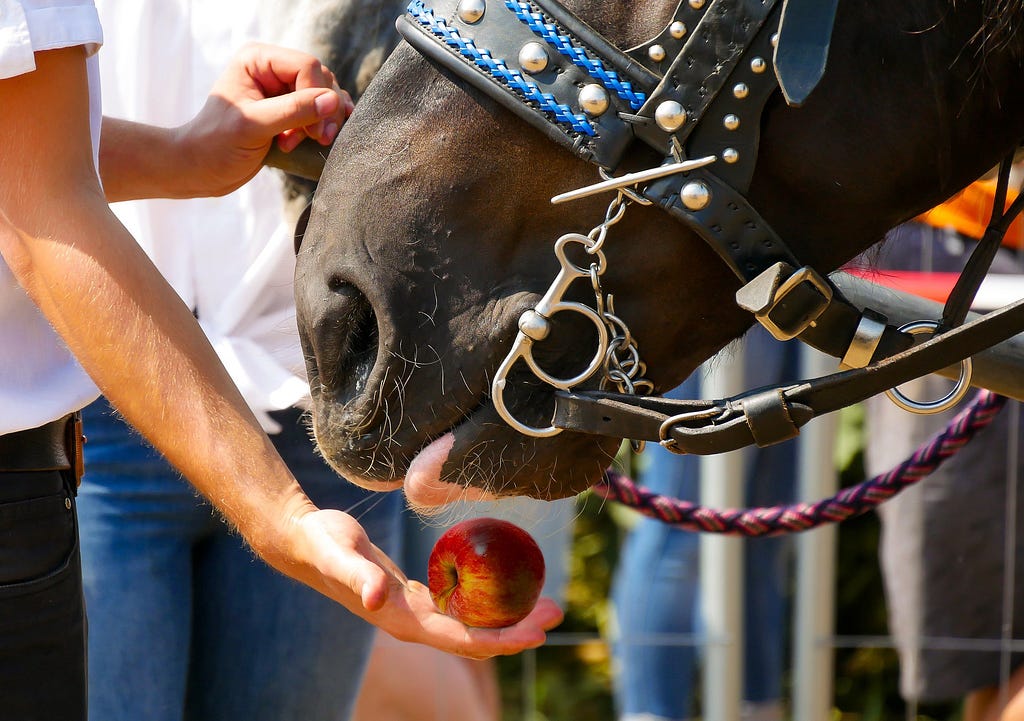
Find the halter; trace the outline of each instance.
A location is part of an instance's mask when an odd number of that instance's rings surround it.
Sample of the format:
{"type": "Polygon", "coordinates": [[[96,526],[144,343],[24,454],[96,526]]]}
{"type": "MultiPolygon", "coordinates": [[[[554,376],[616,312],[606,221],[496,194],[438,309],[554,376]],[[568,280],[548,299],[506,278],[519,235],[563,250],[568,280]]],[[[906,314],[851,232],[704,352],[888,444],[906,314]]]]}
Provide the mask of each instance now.
{"type": "MultiPolygon", "coordinates": [[[[495,100],[572,153],[598,166],[604,181],[554,198],[558,202],[615,190],[606,218],[587,235],[568,234],[554,244],[561,271],[539,303],[520,318],[516,341],[492,382],[492,400],[506,422],[529,436],[551,436],[566,430],[655,441],[681,453],[717,453],[755,443],[761,447],[792,438],[806,421],[958,362],[1015,334],[1024,324],[1024,300],[961,326],[1006,227],[1021,207],[997,213],[949,302],[932,339],[914,347],[913,330],[893,327],[877,312],[857,309],[826,277],[801,262],[745,198],[756,165],[761,114],[769,97],[779,89],[789,104],[799,106],[815,88],[825,68],[837,0],[682,0],[662,34],[628,51],[619,50],[555,0],[413,0],[398,22],[398,31],[421,54],[495,100]],[[647,396],[653,390],[635,342],[599,283],[607,263],[601,250],[605,235],[631,202],[656,205],[705,240],[743,283],[735,299],[779,340],[798,339],[841,360],[842,372],[790,386],[762,389],[719,401],[679,401],[647,396]],[[583,372],[567,380],[550,376],[533,361],[532,346],[549,335],[551,315],[565,311],[582,313],[597,327],[599,349],[583,372]],[[503,401],[508,372],[520,359],[557,392],[551,426],[537,429],[516,419],[503,401]],[[598,309],[562,300],[571,283],[590,279],[598,309]],[[661,160],[652,168],[616,177],[612,174],[629,159],[631,165],[653,151],[661,160]],[[564,248],[576,242],[595,259],[588,267],[569,262],[564,248]],[[603,368],[602,390],[574,392],[603,368]]],[[[1000,179],[1004,198],[1010,162],[1002,163],[1000,179]]],[[[959,386],[966,391],[971,377],[965,361],[959,386]]],[[[955,400],[944,402],[925,412],[949,407],[955,400]]]]}

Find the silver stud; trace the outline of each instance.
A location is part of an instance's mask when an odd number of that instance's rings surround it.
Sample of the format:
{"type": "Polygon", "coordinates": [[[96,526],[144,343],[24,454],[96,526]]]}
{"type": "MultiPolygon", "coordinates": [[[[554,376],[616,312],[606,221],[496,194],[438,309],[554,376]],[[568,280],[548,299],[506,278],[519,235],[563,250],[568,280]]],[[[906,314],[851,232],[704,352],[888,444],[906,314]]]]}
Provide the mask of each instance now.
{"type": "Polygon", "coordinates": [[[739,127],[740,123],[740,119],[737,115],[733,114],[726,114],[723,119],[723,125],[726,129],[731,130],[735,130],[739,127]]]}
{"type": "Polygon", "coordinates": [[[518,324],[519,329],[528,337],[536,341],[544,340],[550,332],[550,325],[549,320],[533,309],[528,309],[520,317],[518,324]]]}
{"type": "Polygon", "coordinates": [[[586,113],[591,116],[599,116],[605,112],[609,106],[609,99],[607,91],[600,85],[596,84],[588,84],[581,89],[578,96],[579,104],[586,113]]]}
{"type": "Polygon", "coordinates": [[[773,48],[777,47],[779,39],[779,33],[777,32],[772,34],[770,41],[773,48]]]}
{"type": "Polygon", "coordinates": [[[686,35],[687,31],[686,25],[680,21],[675,21],[670,24],[669,29],[670,35],[675,39],[681,39],[686,35]]]}
{"type": "Polygon", "coordinates": [[[700,10],[705,4],[705,0],[689,0],[689,5],[692,9],[696,10],[700,10]]]}
{"type": "Polygon", "coordinates": [[[468,24],[473,24],[478,22],[483,16],[485,12],[486,6],[485,0],[460,0],[457,10],[457,14],[460,20],[468,24]]]}
{"type": "Polygon", "coordinates": [[[654,44],[648,48],[648,54],[651,59],[656,62],[660,62],[664,60],[666,56],[666,52],[663,46],[659,44],[654,44]]]}
{"type": "Polygon", "coordinates": [[[655,111],[655,120],[658,127],[668,133],[672,133],[679,129],[687,120],[687,115],[685,110],[678,101],[668,100],[659,104],[655,111]]]}
{"type": "Polygon", "coordinates": [[[680,197],[685,207],[693,211],[703,210],[710,203],[711,195],[709,188],[702,182],[690,182],[683,186],[680,192],[680,197]]]}
{"type": "Polygon", "coordinates": [[[540,42],[529,42],[522,47],[519,53],[518,58],[519,63],[523,70],[531,74],[535,74],[541,72],[547,68],[549,60],[545,47],[540,42]]]}
{"type": "Polygon", "coordinates": [[[734,148],[730,148],[723,149],[721,156],[723,161],[729,164],[735,164],[739,159],[739,155],[738,151],[734,148]]]}
{"type": "Polygon", "coordinates": [[[743,99],[747,97],[749,93],[749,87],[744,83],[737,83],[733,88],[733,94],[735,98],[739,99],[743,99]]]}
{"type": "Polygon", "coordinates": [[[764,59],[760,57],[754,57],[750,63],[751,70],[755,73],[762,73],[767,69],[767,65],[764,59]]]}

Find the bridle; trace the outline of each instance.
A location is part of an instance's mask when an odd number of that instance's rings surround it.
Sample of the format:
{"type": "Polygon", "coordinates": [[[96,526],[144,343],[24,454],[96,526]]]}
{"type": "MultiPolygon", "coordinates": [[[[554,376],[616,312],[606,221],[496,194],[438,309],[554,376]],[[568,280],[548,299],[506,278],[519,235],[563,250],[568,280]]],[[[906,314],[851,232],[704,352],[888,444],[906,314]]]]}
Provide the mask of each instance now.
{"type": "Polygon", "coordinates": [[[894,327],[878,312],[857,309],[825,275],[802,263],[745,198],[756,165],[761,114],[769,97],[779,89],[789,104],[799,107],[814,89],[825,69],[837,0],[682,0],[663,33],[627,52],[618,49],[555,0],[412,0],[397,29],[424,56],[494,99],[550,138],[599,168],[603,182],[552,199],[559,202],[606,191],[616,192],[603,221],[587,234],[567,234],[554,243],[561,271],[536,306],[522,315],[514,344],[492,381],[492,400],[505,421],[527,435],[545,437],[567,430],[658,442],[681,453],[717,453],[752,444],[765,446],[794,437],[809,419],[892,389],[909,380],[961,362],[962,370],[956,390],[937,404],[910,404],[918,413],[944,410],[960,399],[970,384],[970,356],[1024,329],[1024,300],[963,325],[968,309],[1007,227],[1024,206],[1022,199],[1003,213],[1011,160],[1003,161],[992,222],[948,301],[941,321],[925,321],[933,337],[915,346],[913,337],[921,328],[894,327]],[[630,203],[654,204],[705,240],[743,283],[735,299],[779,340],[799,339],[841,360],[841,372],[788,386],[760,389],[719,401],[680,401],[654,397],[637,345],[599,282],[607,264],[602,248],[605,236],[630,203]],[[533,360],[532,347],[550,334],[552,315],[567,311],[584,314],[597,328],[598,349],[585,369],[571,378],[554,378],[533,360]],[[509,371],[520,360],[557,392],[551,426],[536,428],[515,419],[503,399],[509,371]],[[611,174],[636,156],[639,147],[662,158],[655,167],[617,177],[611,174]],[[589,280],[595,292],[596,308],[563,299],[571,283],[589,280]],[[571,261],[567,248],[576,243],[593,258],[587,267],[571,261]],[[602,391],[574,391],[602,371],[602,391]]]}

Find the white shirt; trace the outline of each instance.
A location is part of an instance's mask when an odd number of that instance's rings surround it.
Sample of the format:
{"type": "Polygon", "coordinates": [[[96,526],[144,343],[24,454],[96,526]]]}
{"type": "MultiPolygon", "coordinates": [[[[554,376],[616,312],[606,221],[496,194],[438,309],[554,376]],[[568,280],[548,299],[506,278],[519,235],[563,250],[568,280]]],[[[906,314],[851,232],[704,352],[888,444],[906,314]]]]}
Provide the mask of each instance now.
{"type": "MultiPolygon", "coordinates": [[[[265,411],[291,407],[304,399],[308,391],[296,327],[293,294],[293,226],[285,221],[282,181],[277,172],[264,170],[237,192],[222,198],[191,200],[155,200],[118,203],[111,206],[185,302],[197,312],[203,328],[231,376],[267,431],[280,430],[265,411]]],[[[260,28],[258,5],[254,0],[96,0],[108,40],[99,56],[105,114],[170,128],[188,121],[202,107],[212,86],[232,56],[245,42],[270,36],[260,28]]]]}
{"type": "MultiPolygon", "coordinates": [[[[99,392],[38,309],[17,282],[5,262],[0,257],[0,434],[39,426],[84,406],[97,397],[99,392]]],[[[34,52],[83,45],[88,55],[87,65],[90,88],[90,118],[95,160],[98,154],[101,119],[96,52],[103,41],[101,26],[92,0],[0,0],[0,78],[12,77],[35,70],[34,52]]]]}

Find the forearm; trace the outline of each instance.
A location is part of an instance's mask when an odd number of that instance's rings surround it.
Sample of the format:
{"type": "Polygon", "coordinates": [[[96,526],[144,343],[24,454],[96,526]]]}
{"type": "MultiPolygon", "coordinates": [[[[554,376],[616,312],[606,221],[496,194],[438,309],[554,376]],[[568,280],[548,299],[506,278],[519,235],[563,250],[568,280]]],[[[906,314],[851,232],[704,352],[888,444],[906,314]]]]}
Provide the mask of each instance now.
{"type": "Polygon", "coordinates": [[[290,517],[311,507],[229,378],[185,305],[181,302],[95,192],[94,196],[60,198],[60,210],[22,219],[22,233],[0,233],[0,252],[26,289],[112,403],[233,523],[263,556],[280,544],[290,517]]]}
{"type": "Polygon", "coordinates": [[[197,197],[197,192],[189,187],[189,174],[187,158],[181,147],[181,134],[179,129],[157,127],[104,116],[100,147],[100,173],[106,198],[110,202],[147,198],[182,198],[197,197]]]}

